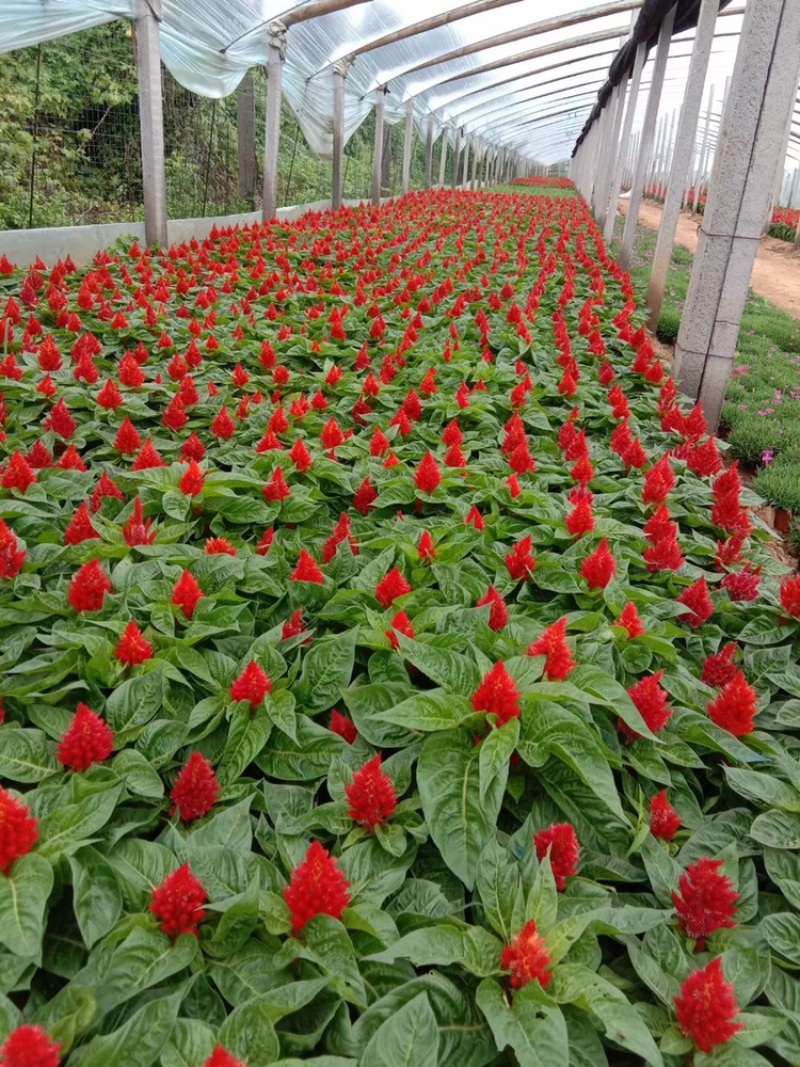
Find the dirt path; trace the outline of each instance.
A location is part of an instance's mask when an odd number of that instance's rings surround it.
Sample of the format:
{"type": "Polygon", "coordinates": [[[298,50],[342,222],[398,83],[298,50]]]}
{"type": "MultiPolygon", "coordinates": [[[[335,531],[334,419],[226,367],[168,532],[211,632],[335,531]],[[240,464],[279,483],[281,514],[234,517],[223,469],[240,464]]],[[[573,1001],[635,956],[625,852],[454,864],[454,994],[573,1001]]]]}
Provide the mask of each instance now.
{"type": "MultiPolygon", "coordinates": [[[[763,240],[758,251],[751,281],[751,288],[758,295],[767,299],[794,317],[800,319],[800,252],[794,250],[791,243],[768,237],[763,240]]],[[[698,242],[698,222],[701,218],[685,212],[679,217],[676,242],[694,253],[698,242]]],[[[643,201],[639,215],[639,222],[650,229],[659,229],[662,210],[660,205],[649,201],[643,201]]],[[[627,200],[619,200],[622,214],[627,214],[627,200]]]]}

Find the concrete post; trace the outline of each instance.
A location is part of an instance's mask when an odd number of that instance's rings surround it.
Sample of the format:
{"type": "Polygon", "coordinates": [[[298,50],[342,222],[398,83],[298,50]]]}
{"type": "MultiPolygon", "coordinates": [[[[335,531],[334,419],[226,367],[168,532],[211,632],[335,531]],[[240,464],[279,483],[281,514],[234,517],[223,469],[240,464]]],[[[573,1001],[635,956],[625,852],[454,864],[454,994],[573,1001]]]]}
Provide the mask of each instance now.
{"type": "Polygon", "coordinates": [[[402,193],[405,194],[409,191],[410,181],[411,156],[414,130],[413,126],[414,112],[413,100],[408,100],[406,106],[406,115],[402,170],[402,193]]]}
{"type": "Polygon", "coordinates": [[[159,29],[161,18],[161,0],[137,0],[135,23],[143,184],[144,189],[145,235],[147,245],[168,245],[163,113],[159,29]]]}
{"type": "Polygon", "coordinates": [[[433,117],[429,114],[427,124],[425,162],[425,188],[429,189],[432,184],[433,156],[433,117]]]}
{"type": "Polygon", "coordinates": [[[462,174],[462,179],[461,184],[466,187],[468,183],[469,175],[470,138],[466,137],[464,139],[464,150],[462,174]]]}
{"type": "Polygon", "coordinates": [[[282,98],[282,74],[286,51],[286,27],[281,21],[271,23],[269,28],[267,100],[265,126],[265,145],[262,217],[265,221],[275,216],[277,204],[281,106],[282,98]]]}
{"type": "Polygon", "coordinates": [[[241,81],[237,91],[237,140],[238,184],[239,198],[247,203],[250,210],[254,206],[256,195],[256,182],[257,178],[255,136],[255,91],[252,75],[248,72],[241,81]]]}
{"type": "Polygon", "coordinates": [[[452,175],[452,188],[455,189],[458,185],[458,175],[463,132],[461,128],[457,128],[454,146],[454,155],[452,175]]]}
{"type": "Polygon", "coordinates": [[[655,121],[657,116],[676,11],[675,4],[665,16],[660,29],[656,55],[642,133],[640,146],[629,203],[619,262],[625,270],[629,270],[632,256],[633,244],[641,203],[647,164],[652,152],[655,121]]]}
{"type": "Polygon", "coordinates": [[[620,91],[621,85],[616,85],[613,90],[605,108],[606,114],[605,122],[602,128],[602,143],[592,202],[594,214],[600,226],[604,221],[604,211],[607,205],[609,178],[609,172],[613,162],[614,143],[615,139],[614,131],[617,126],[617,117],[620,107],[620,91]]]}
{"type": "Polygon", "coordinates": [[[700,193],[700,187],[704,174],[705,168],[707,161],[707,154],[710,132],[710,126],[714,100],[714,84],[709,87],[708,106],[703,135],[694,185],[694,190],[692,208],[692,212],[696,214],[698,209],[700,193]]]}
{"type": "Polygon", "coordinates": [[[711,428],[718,425],[754,262],[760,240],[775,172],[784,144],[786,113],[793,106],[800,68],[800,4],[795,0],[761,0],[746,7],[732,82],[723,117],[706,208],[676,349],[674,373],[683,392],[699,400],[711,428]]]}
{"type": "Polygon", "coordinates": [[[604,228],[606,224],[609,208],[611,189],[617,167],[617,156],[620,134],[625,106],[628,81],[627,71],[623,76],[616,90],[616,97],[612,123],[610,129],[606,164],[598,203],[597,220],[599,226],[604,228]]]}
{"type": "Polygon", "coordinates": [[[659,319],[673,245],[678,223],[682,195],[694,148],[694,141],[713,42],[716,20],[719,8],[719,0],[702,0],[685,92],[684,102],[653,261],[646,301],[650,312],[649,328],[654,331],[659,319]]]}
{"type": "Polygon", "coordinates": [[[448,147],[449,131],[446,125],[442,130],[442,142],[440,154],[439,173],[439,185],[444,186],[445,182],[447,153],[448,147]]]}
{"type": "Polygon", "coordinates": [[[794,208],[798,205],[798,201],[800,197],[800,167],[795,168],[793,182],[791,188],[789,202],[789,207],[794,208]]]}
{"type": "Polygon", "coordinates": [[[667,116],[663,115],[660,119],[658,124],[655,145],[649,169],[649,174],[645,184],[644,195],[655,196],[657,177],[659,172],[664,150],[666,140],[667,122],[667,116]]]}
{"type": "Polygon", "coordinates": [[[371,202],[372,206],[379,206],[381,197],[382,159],[384,131],[384,117],[385,87],[380,87],[375,90],[375,127],[373,155],[371,202]]]}
{"type": "Polygon", "coordinates": [[[786,124],[783,149],[776,170],[770,202],[764,227],[764,234],[768,233],[775,207],[779,205],[781,190],[783,185],[786,157],[789,145],[793,115],[793,107],[789,113],[786,124]]]}
{"type": "Polygon", "coordinates": [[[333,119],[332,197],[332,206],[335,210],[341,207],[343,196],[343,184],[344,170],[343,166],[344,140],[345,81],[351,65],[351,61],[347,59],[342,59],[333,66],[333,86],[334,96],[333,119]]]}
{"type": "Polygon", "coordinates": [[[611,184],[604,230],[604,238],[607,244],[612,239],[617,209],[617,204],[622,186],[635,113],[638,100],[642,69],[646,56],[646,44],[642,43],[637,47],[633,71],[628,91],[621,136],[616,143],[615,171],[611,184]]]}
{"type": "Polygon", "coordinates": [[[659,175],[659,182],[657,195],[662,198],[666,196],[674,149],[676,119],[679,113],[674,109],[670,117],[669,132],[666,143],[666,148],[663,155],[659,175]]]}

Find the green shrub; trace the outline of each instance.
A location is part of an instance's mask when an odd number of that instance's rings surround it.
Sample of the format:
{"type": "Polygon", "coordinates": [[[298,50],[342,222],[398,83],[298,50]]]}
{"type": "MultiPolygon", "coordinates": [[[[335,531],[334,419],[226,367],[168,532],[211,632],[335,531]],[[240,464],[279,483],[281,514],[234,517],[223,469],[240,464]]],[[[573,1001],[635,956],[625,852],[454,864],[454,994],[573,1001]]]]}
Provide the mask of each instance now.
{"type": "Polygon", "coordinates": [[[800,470],[798,466],[797,457],[793,460],[788,456],[786,459],[778,459],[761,470],[754,480],[754,489],[772,505],[800,513],[800,470]]]}
{"type": "Polygon", "coordinates": [[[666,306],[662,309],[656,330],[656,336],[662,343],[672,345],[676,343],[681,323],[681,316],[676,308],[670,306],[666,306]]]}

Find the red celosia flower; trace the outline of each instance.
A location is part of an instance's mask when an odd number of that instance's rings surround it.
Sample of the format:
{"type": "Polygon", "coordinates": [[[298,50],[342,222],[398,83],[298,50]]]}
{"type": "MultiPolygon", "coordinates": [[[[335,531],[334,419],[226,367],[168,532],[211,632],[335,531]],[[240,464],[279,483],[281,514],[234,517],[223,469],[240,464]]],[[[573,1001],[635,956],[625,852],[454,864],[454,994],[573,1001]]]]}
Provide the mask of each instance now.
{"type": "Polygon", "coordinates": [[[634,639],[643,635],[646,631],[638,614],[637,608],[633,602],[628,602],[622,612],[615,624],[623,628],[627,631],[629,639],[634,639]]]}
{"type": "Polygon", "coordinates": [[[390,630],[384,631],[394,650],[399,649],[399,641],[396,635],[396,631],[412,639],[414,638],[415,634],[412,622],[404,611],[398,611],[392,619],[390,630]]]}
{"type": "Polygon", "coordinates": [[[489,585],[486,594],[476,602],[477,607],[490,605],[490,610],[488,624],[492,630],[498,631],[504,628],[508,621],[508,611],[507,606],[503,598],[493,585],[489,585]]]}
{"type": "Polygon", "coordinates": [[[721,688],[731,682],[738,672],[738,666],[731,660],[738,649],[736,642],[731,642],[722,649],[719,653],[710,655],[705,659],[702,672],[701,679],[704,683],[715,688],[721,688]]]}
{"type": "Polygon", "coordinates": [[[313,463],[313,458],[311,454],[308,450],[302,438],[298,438],[293,445],[289,452],[289,456],[294,464],[296,470],[301,473],[309,469],[313,463]]]}
{"type": "Polygon", "coordinates": [[[181,609],[186,618],[191,619],[197,604],[203,595],[200,585],[190,571],[184,569],[180,577],[173,588],[171,602],[181,609]]]}
{"type": "Polygon", "coordinates": [[[48,417],[43,421],[43,428],[52,430],[56,434],[66,440],[70,438],[77,427],[77,425],[63,399],[59,399],[52,409],[48,417]]]}
{"type": "Polygon", "coordinates": [[[115,657],[127,667],[140,664],[153,657],[153,645],[145,638],[135,621],[131,620],[118,641],[115,651],[115,657]]]}
{"type": "Polygon", "coordinates": [[[343,715],[334,708],[331,713],[330,723],[329,727],[332,732],[342,737],[347,743],[352,745],[358,737],[357,727],[347,716],[343,715]]]}
{"type": "Polygon", "coordinates": [[[524,579],[535,570],[536,564],[532,551],[532,536],[527,536],[514,545],[510,553],[505,554],[505,564],[511,578],[515,580],[524,579]]]}
{"type": "Polygon", "coordinates": [[[414,480],[417,486],[422,492],[431,493],[437,488],[441,481],[441,473],[435,458],[429,450],[420,463],[414,475],[414,480]]]}
{"type": "Polygon", "coordinates": [[[26,1024],[15,1027],[0,1048],[0,1064],[4,1067],[59,1067],[61,1059],[59,1055],[61,1044],[52,1040],[49,1034],[39,1025],[26,1024]]]}
{"type": "Polygon", "coordinates": [[[550,863],[557,889],[563,892],[566,887],[566,879],[576,874],[579,857],[579,843],[573,826],[569,822],[560,824],[553,824],[549,827],[536,833],[534,839],[537,856],[541,862],[550,850],[550,863]]]}
{"type": "Polygon", "coordinates": [[[788,576],[783,582],[780,589],[780,598],[782,606],[789,616],[800,619],[800,575],[788,576]]]}
{"type": "Polygon", "coordinates": [[[710,598],[705,575],[690,586],[682,595],[677,598],[677,602],[682,604],[691,610],[682,617],[694,628],[700,627],[713,613],[713,604],[710,598]]]}
{"type": "MultiPolygon", "coordinates": [[[[303,618],[303,610],[298,608],[282,626],[281,640],[286,640],[292,637],[305,633],[308,629],[303,618]]],[[[309,636],[304,643],[308,643],[311,639],[309,636]]]]}
{"type": "Polygon", "coordinates": [[[603,538],[596,550],[583,560],[581,567],[581,574],[586,580],[590,589],[605,588],[616,573],[617,566],[615,558],[609,549],[607,539],[603,538]]]}
{"type": "Polygon", "coordinates": [[[581,536],[594,530],[594,519],[592,509],[592,494],[588,490],[583,491],[577,486],[575,492],[581,494],[573,499],[574,509],[566,516],[565,523],[568,532],[574,536],[581,536]]]}
{"type": "Polygon", "coordinates": [[[212,421],[210,428],[212,433],[219,439],[226,440],[234,435],[236,428],[236,423],[230,415],[228,411],[227,406],[223,406],[212,421]]]}
{"type": "Polygon", "coordinates": [[[651,798],[649,807],[650,817],[650,830],[655,837],[666,841],[672,841],[677,831],[682,824],[682,820],[667,799],[666,790],[662,790],[651,798]]]}
{"type": "Polygon", "coordinates": [[[192,496],[197,495],[202,491],[204,485],[205,477],[204,473],[197,462],[193,459],[190,459],[189,463],[179,482],[179,490],[186,495],[192,496]]]}
{"type": "Polygon", "coordinates": [[[293,936],[297,936],[309,920],[324,913],[338,920],[350,902],[349,884],[338,866],[337,862],[319,842],[314,841],[309,848],[304,861],[293,871],[289,884],[283,894],[291,913],[293,936]]]}
{"type": "Polygon", "coordinates": [[[179,774],[170,795],[174,805],[171,814],[177,811],[179,818],[184,822],[190,822],[203,817],[213,808],[219,793],[219,783],[213,768],[208,760],[200,752],[193,752],[179,774]]]}
{"type": "Polygon", "coordinates": [[[192,873],[188,864],[184,864],[175,871],[170,874],[153,890],[150,909],[159,920],[162,931],[171,938],[175,938],[185,933],[191,933],[198,937],[199,923],[207,916],[203,907],[208,898],[204,885],[192,873]]]}
{"type": "Polygon", "coordinates": [[[475,711],[496,715],[496,726],[500,727],[513,718],[518,718],[520,714],[519,691],[513,679],[502,662],[497,662],[486,674],[471,699],[475,711]]]}
{"type": "MultiPolygon", "coordinates": [[[[421,561],[429,561],[435,559],[437,555],[436,549],[431,535],[426,529],[421,536],[417,548],[418,553],[421,561]]],[[[800,610],[800,602],[797,610],[800,610]]]]}
{"type": "Polygon", "coordinates": [[[102,500],[109,497],[121,500],[125,500],[125,495],[109,475],[104,470],[92,494],[91,501],[91,508],[92,512],[98,511],[102,504],[102,500]]]}
{"type": "Polygon", "coordinates": [[[391,778],[383,772],[381,765],[382,756],[379,754],[361,767],[354,775],[351,783],[345,786],[349,815],[357,824],[369,830],[386,823],[394,812],[397,802],[397,796],[391,778]]]}
{"type": "Polygon", "coordinates": [[[485,525],[484,521],[476,505],[472,505],[465,518],[465,524],[469,525],[470,524],[478,531],[482,531],[485,525]]]}
{"type": "Polygon", "coordinates": [[[705,967],[695,971],[682,983],[679,994],[675,999],[677,1021],[682,1034],[690,1038],[701,1052],[708,1053],[716,1047],[727,1042],[738,1032],[743,1029],[743,1024],[734,1021],[738,1012],[734,986],[724,980],[721,957],[716,957],[705,967]]]}
{"type": "Polygon", "coordinates": [[[387,573],[385,577],[378,582],[375,588],[375,595],[383,608],[388,609],[396,599],[411,592],[412,588],[403,575],[399,568],[395,567],[387,573]]]}
{"type": "Polygon", "coordinates": [[[712,722],[738,737],[751,733],[754,727],[754,719],[757,712],[757,696],[753,688],[748,684],[742,670],[737,670],[732,680],[726,684],[714,701],[707,704],[707,709],[712,722]]]}
{"type": "Polygon", "coordinates": [[[538,639],[527,648],[527,655],[532,656],[544,655],[546,658],[544,668],[544,674],[549,681],[560,681],[565,680],[577,664],[573,658],[566,637],[567,619],[562,618],[545,629],[538,639]]]}
{"type": "Polygon", "coordinates": [[[270,479],[262,490],[263,494],[268,501],[280,501],[291,495],[291,490],[285,479],[282,468],[276,467],[270,479]]]}
{"type": "Polygon", "coordinates": [[[271,690],[271,681],[264,670],[255,660],[251,660],[230,686],[230,696],[233,701],[248,700],[251,712],[262,702],[264,698],[271,690]]]}
{"type": "MultiPolygon", "coordinates": [[[[654,674],[645,677],[627,690],[630,697],[651,732],[656,733],[663,729],[673,713],[668,705],[668,693],[659,685],[665,671],[661,670],[654,674]]],[[[626,740],[631,741],[641,736],[620,720],[618,724],[618,731],[626,740]]]]}
{"type": "Polygon", "coordinates": [[[221,1045],[217,1044],[212,1052],[211,1056],[204,1062],[203,1067],[247,1067],[246,1062],[235,1057],[221,1045]]]}
{"type": "Polygon", "coordinates": [[[125,417],[118,431],[114,441],[114,448],[118,451],[125,453],[132,453],[137,451],[141,446],[141,437],[131,421],[129,417],[125,417]]]}
{"type": "Polygon", "coordinates": [[[153,444],[152,440],[149,436],[136,456],[130,470],[135,471],[166,466],[166,464],[163,460],[153,444]]]}
{"type": "Polygon", "coordinates": [[[19,543],[15,534],[7,525],[4,520],[0,519],[0,580],[10,580],[16,577],[24,563],[26,556],[26,552],[18,547],[19,543]]]}
{"type": "Polygon", "coordinates": [[[696,941],[696,950],[702,951],[709,936],[717,930],[735,926],[735,917],[739,897],[730,878],[720,872],[723,861],[703,857],[696,862],[688,865],[679,882],[679,891],[673,891],[672,898],[678,917],[679,927],[684,935],[696,941]]]}
{"type": "Polygon", "coordinates": [[[662,505],[666,500],[669,493],[675,486],[675,477],[670,464],[669,455],[664,455],[650,468],[645,477],[642,496],[644,504],[662,505]]]}
{"type": "Polygon", "coordinates": [[[81,567],[71,580],[68,589],[68,601],[77,612],[96,611],[102,609],[106,593],[111,591],[112,583],[103,570],[99,560],[94,559],[81,567]]]}
{"type": "Polygon", "coordinates": [[[113,749],[114,733],[107,723],[95,712],[83,703],[79,702],[74,717],[62,736],[56,754],[58,759],[63,765],[76,772],[85,771],[96,762],[101,762],[109,757],[113,749]]]}
{"type": "Polygon", "coordinates": [[[324,575],[319,566],[312,556],[304,549],[302,549],[295,568],[290,577],[290,581],[298,581],[309,582],[319,584],[324,584],[325,579],[324,575]]]}
{"type": "Polygon", "coordinates": [[[729,572],[723,579],[721,584],[726,590],[730,599],[736,602],[747,602],[757,599],[761,577],[761,567],[753,568],[748,564],[744,569],[738,572],[729,572]]]}
{"type": "Polygon", "coordinates": [[[72,517],[65,532],[64,539],[65,544],[75,545],[89,539],[99,539],[100,535],[93,527],[86,502],[82,502],[72,517]]]}
{"type": "Polygon", "coordinates": [[[4,489],[17,489],[24,494],[30,486],[37,481],[37,475],[21,452],[18,448],[10,457],[2,473],[0,483],[4,489]]]}
{"type": "Polygon", "coordinates": [[[237,550],[233,544],[227,539],[222,537],[211,537],[206,540],[205,545],[205,555],[226,554],[232,556],[237,556],[237,550]]]}
{"type": "Polygon", "coordinates": [[[534,920],[529,920],[526,924],[511,940],[510,944],[503,948],[500,958],[500,966],[503,971],[510,971],[509,985],[514,989],[520,989],[532,981],[538,981],[543,988],[547,988],[552,977],[550,970],[552,964],[550,954],[543,939],[539,934],[534,920]]]}
{"type": "Polygon", "coordinates": [[[133,511],[128,520],[120,526],[125,542],[131,547],[151,544],[156,540],[157,530],[153,526],[153,519],[145,519],[141,500],[138,496],[134,502],[133,511]]]}
{"type": "Polygon", "coordinates": [[[666,536],[657,540],[642,553],[649,572],[653,573],[663,570],[679,570],[685,561],[678,540],[673,536],[666,536]]]}
{"type": "Polygon", "coordinates": [[[38,838],[37,818],[31,815],[29,808],[0,785],[0,873],[9,874],[16,860],[30,852],[33,848],[38,838]]]}
{"type": "Polygon", "coordinates": [[[371,478],[368,476],[363,480],[354,494],[353,503],[354,507],[362,514],[366,515],[374,502],[378,498],[378,493],[373,484],[371,478]]]}

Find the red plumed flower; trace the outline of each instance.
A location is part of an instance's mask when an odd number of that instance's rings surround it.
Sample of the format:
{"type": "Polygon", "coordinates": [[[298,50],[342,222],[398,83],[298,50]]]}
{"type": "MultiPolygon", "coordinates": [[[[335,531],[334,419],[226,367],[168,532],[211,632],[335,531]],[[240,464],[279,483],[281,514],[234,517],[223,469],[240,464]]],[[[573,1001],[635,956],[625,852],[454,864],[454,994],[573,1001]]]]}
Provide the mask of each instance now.
{"type": "Polygon", "coordinates": [[[739,669],[733,661],[733,657],[738,649],[736,642],[731,642],[718,653],[709,655],[704,662],[701,678],[704,684],[717,688],[722,688],[733,680],[739,669]]]}
{"type": "Polygon", "coordinates": [[[191,619],[198,602],[203,596],[202,590],[197,580],[188,570],[184,569],[180,577],[173,588],[171,603],[180,608],[186,618],[191,619]]]}
{"type": "Polygon", "coordinates": [[[543,860],[549,849],[551,867],[558,892],[563,892],[566,887],[566,879],[576,874],[579,857],[579,843],[573,826],[569,823],[553,824],[534,835],[534,844],[539,861],[543,860]]]}
{"type": "Polygon", "coordinates": [[[629,639],[634,639],[643,635],[646,631],[644,626],[640,618],[636,607],[633,602],[628,602],[622,612],[615,624],[623,628],[627,631],[629,639]]]}
{"type": "Polygon", "coordinates": [[[566,630],[567,622],[566,618],[562,618],[545,629],[538,639],[527,648],[527,656],[545,656],[544,675],[550,681],[560,681],[565,680],[577,664],[573,657],[566,638],[566,630]]]}
{"type": "Polygon", "coordinates": [[[485,712],[496,716],[496,723],[498,727],[515,718],[520,716],[519,691],[513,679],[502,662],[497,662],[486,674],[470,700],[476,712],[485,712]]]}
{"type": "Polygon", "coordinates": [[[381,765],[382,758],[379,754],[364,765],[354,774],[352,782],[345,786],[349,815],[357,824],[369,830],[386,823],[394,812],[397,802],[397,796],[391,778],[383,772],[381,765]]]}
{"type": "Polygon", "coordinates": [[[794,575],[786,578],[783,582],[780,589],[780,598],[782,606],[789,616],[800,619],[800,575],[794,575]]]}
{"type": "Polygon", "coordinates": [[[131,620],[119,640],[114,653],[115,657],[127,667],[140,664],[153,657],[153,645],[145,638],[135,621],[131,620]]]}
{"type": "Polygon", "coordinates": [[[675,997],[677,1021],[682,1034],[690,1038],[701,1052],[708,1053],[718,1046],[727,1042],[738,1032],[743,1029],[743,1024],[734,1021],[738,1012],[734,986],[724,980],[721,957],[716,957],[706,967],[696,970],[682,983],[679,995],[675,997]]]}
{"type": "Polygon", "coordinates": [[[0,1048],[0,1064],[4,1067],[59,1067],[61,1044],[52,1040],[49,1034],[40,1025],[24,1024],[13,1029],[0,1048]]]}
{"type": "MultiPolygon", "coordinates": [[[[293,637],[307,632],[308,628],[304,622],[302,608],[295,611],[291,616],[283,625],[281,635],[281,640],[286,640],[293,637]]],[[[303,643],[308,643],[313,639],[309,636],[303,643]]]]}
{"type": "MultiPolygon", "coordinates": [[[[672,712],[668,704],[668,693],[659,685],[665,671],[661,670],[654,674],[645,677],[627,690],[628,694],[651,732],[656,733],[663,729],[671,716],[672,712]]],[[[618,724],[618,731],[626,740],[631,741],[641,736],[620,720],[618,724]]]]}
{"type": "Polygon", "coordinates": [[[203,489],[205,478],[204,472],[199,465],[194,459],[190,459],[189,463],[179,482],[179,490],[186,495],[191,496],[198,495],[203,489]]]}
{"type": "Polygon", "coordinates": [[[358,737],[358,732],[354,723],[346,716],[341,714],[338,710],[334,708],[331,713],[331,717],[329,727],[332,732],[342,737],[348,744],[352,745],[358,737]]]}
{"type": "MultiPolygon", "coordinates": [[[[437,558],[437,554],[433,539],[429,532],[426,529],[422,534],[418,543],[417,550],[421,561],[430,561],[437,558]]],[[[800,602],[797,610],[800,612],[800,602]]]]}
{"type": "Polygon", "coordinates": [[[644,504],[660,505],[665,502],[669,493],[675,487],[675,476],[672,470],[668,454],[663,456],[650,468],[645,477],[642,495],[644,504]]]}
{"type": "Polygon", "coordinates": [[[392,620],[390,630],[384,631],[393,649],[396,650],[399,648],[399,641],[395,632],[401,633],[411,639],[413,639],[415,635],[413,624],[407,614],[401,610],[395,614],[392,620]]]}
{"type": "Polygon", "coordinates": [[[152,440],[149,436],[136,456],[130,470],[135,471],[166,466],[166,464],[163,460],[152,442],[152,440]]]}
{"type": "Polygon", "coordinates": [[[301,581],[319,584],[324,584],[325,579],[324,575],[319,566],[311,555],[304,549],[302,549],[295,568],[290,577],[290,581],[301,581]]]}
{"type": "Polygon", "coordinates": [[[285,480],[282,468],[276,467],[270,479],[264,487],[262,491],[265,498],[269,501],[280,501],[291,495],[291,490],[288,484],[285,480]]]}
{"type": "Polygon", "coordinates": [[[247,1067],[246,1062],[235,1057],[221,1045],[217,1044],[212,1052],[211,1056],[204,1062],[203,1067],[247,1067]]]}
{"type": "Polygon", "coordinates": [[[350,902],[349,885],[335,860],[319,842],[314,841],[308,849],[305,859],[293,872],[289,884],[283,894],[291,913],[293,936],[297,936],[309,920],[324,913],[338,920],[350,902]]]}
{"type": "Polygon", "coordinates": [[[754,730],[754,719],[757,712],[757,696],[753,688],[748,684],[742,671],[737,670],[732,680],[726,684],[714,701],[707,704],[708,715],[714,723],[737,737],[742,737],[754,730]]]}
{"type": "Polygon", "coordinates": [[[693,583],[676,601],[688,608],[689,612],[682,617],[687,621],[694,628],[698,628],[713,615],[713,604],[710,598],[705,576],[693,583]]]}
{"type": "Polygon", "coordinates": [[[200,880],[192,873],[188,864],[183,865],[170,874],[153,890],[150,909],[159,920],[162,931],[170,938],[175,938],[185,933],[191,933],[198,937],[199,924],[207,915],[203,906],[208,900],[205,888],[200,880]]]}
{"type": "Polygon", "coordinates": [[[236,428],[236,424],[228,411],[227,406],[223,406],[212,421],[210,428],[212,433],[219,439],[226,440],[234,435],[236,428]]]}
{"type": "Polygon", "coordinates": [[[441,473],[435,458],[429,450],[420,463],[414,475],[414,480],[419,490],[427,493],[431,493],[437,488],[441,481],[441,473]]]}
{"type": "Polygon", "coordinates": [[[732,880],[720,872],[723,861],[703,857],[696,862],[688,865],[679,882],[679,889],[671,894],[678,917],[679,927],[684,935],[696,941],[696,950],[702,951],[709,936],[717,930],[734,926],[739,894],[735,892],[732,880]]]}
{"type": "Polygon", "coordinates": [[[375,595],[383,608],[388,609],[396,599],[411,592],[412,588],[403,575],[399,568],[395,567],[387,573],[385,577],[378,582],[375,588],[375,595]]]}
{"type": "Polygon", "coordinates": [[[120,500],[125,500],[125,495],[110,476],[104,470],[91,496],[91,508],[92,512],[98,511],[102,504],[102,500],[109,497],[120,500]]]}
{"type": "Polygon", "coordinates": [[[603,538],[598,548],[583,561],[581,567],[581,574],[586,580],[590,589],[605,588],[616,573],[617,567],[615,558],[609,549],[607,539],[603,538]]]}
{"type": "Polygon", "coordinates": [[[44,420],[43,427],[52,431],[59,436],[66,440],[70,438],[76,429],[77,425],[63,399],[59,399],[52,409],[48,417],[44,420]]]}
{"type": "Polygon", "coordinates": [[[368,475],[360,484],[354,495],[353,502],[354,507],[362,514],[366,515],[374,502],[378,498],[378,493],[373,484],[370,477],[368,475]]]}
{"type": "Polygon", "coordinates": [[[0,519],[0,580],[11,580],[16,577],[24,563],[26,556],[26,552],[18,547],[19,543],[15,534],[7,525],[4,520],[0,519]]]}
{"type": "Polygon", "coordinates": [[[70,604],[77,612],[92,611],[97,611],[102,609],[106,593],[111,591],[112,583],[103,570],[99,560],[94,559],[81,567],[71,580],[68,589],[68,599],[70,604]]]}
{"type": "Polygon", "coordinates": [[[0,785],[0,873],[9,874],[16,860],[32,851],[38,837],[37,818],[31,815],[29,808],[0,785]]]}
{"type": "Polygon", "coordinates": [[[722,581],[721,585],[726,590],[731,601],[738,602],[748,602],[757,599],[761,577],[761,567],[753,568],[748,564],[743,570],[726,574],[722,581]]]}
{"type": "Polygon", "coordinates": [[[271,690],[271,681],[264,670],[255,660],[251,660],[230,686],[230,696],[233,701],[247,700],[250,705],[251,712],[262,702],[264,698],[271,690]]]}
{"type": "Polygon", "coordinates": [[[465,525],[473,525],[474,529],[478,531],[483,531],[485,524],[482,516],[476,505],[473,504],[465,517],[465,525]]]}
{"type": "Polygon", "coordinates": [[[83,703],[79,702],[74,717],[62,736],[56,754],[59,761],[66,767],[77,772],[83,772],[97,762],[101,762],[109,757],[113,749],[114,733],[108,724],[95,712],[83,703]]]}
{"type": "Polygon", "coordinates": [[[118,451],[125,453],[132,453],[137,451],[141,446],[141,437],[131,421],[129,417],[125,417],[116,435],[113,447],[118,451]]]}
{"type": "Polygon", "coordinates": [[[649,572],[653,573],[664,570],[670,570],[675,571],[679,570],[685,561],[678,540],[673,536],[667,536],[657,540],[642,553],[649,572]]]}
{"type": "Polygon", "coordinates": [[[682,820],[667,799],[666,790],[662,790],[651,798],[649,806],[651,832],[656,838],[667,841],[672,841],[677,831],[682,824],[682,820]]]}
{"type": "Polygon", "coordinates": [[[510,577],[514,580],[525,579],[535,570],[536,562],[532,552],[532,536],[526,536],[512,547],[512,551],[505,555],[505,563],[510,577]]]}
{"type": "Polygon", "coordinates": [[[579,495],[574,498],[572,493],[569,498],[573,500],[574,508],[566,517],[565,524],[568,531],[571,535],[579,537],[594,530],[594,519],[592,509],[592,493],[587,490],[575,489],[579,495]]]}
{"type": "Polygon", "coordinates": [[[190,822],[202,818],[213,808],[219,793],[219,783],[213,768],[208,760],[200,752],[193,752],[179,774],[170,795],[174,805],[171,814],[176,811],[182,822],[190,822]]]}
{"type": "Polygon", "coordinates": [[[17,449],[10,457],[2,473],[0,483],[4,489],[17,489],[24,494],[30,486],[37,481],[37,475],[21,451],[17,449]]]}
{"type": "Polygon", "coordinates": [[[82,502],[76,510],[65,531],[64,540],[65,544],[75,545],[89,539],[99,539],[100,535],[93,526],[86,502],[82,502]]]}
{"type": "Polygon", "coordinates": [[[302,438],[297,438],[289,452],[289,456],[298,472],[303,472],[309,469],[313,463],[313,458],[311,454],[308,450],[302,438]]]}
{"type": "Polygon", "coordinates": [[[231,556],[237,556],[237,549],[228,539],[221,537],[211,537],[206,540],[205,545],[205,555],[225,554],[231,556]]]}
{"type": "Polygon", "coordinates": [[[121,525],[121,530],[126,543],[131,547],[151,544],[156,540],[157,531],[153,526],[153,519],[145,519],[141,500],[138,496],[134,502],[132,514],[126,522],[121,525]]]}
{"type": "Polygon", "coordinates": [[[532,981],[538,981],[542,988],[547,988],[552,977],[550,970],[552,963],[550,954],[543,939],[539,934],[534,920],[529,920],[526,924],[511,940],[510,944],[503,948],[500,958],[500,968],[505,971],[510,971],[509,985],[514,989],[520,989],[532,981]]]}
{"type": "Polygon", "coordinates": [[[501,595],[493,585],[489,585],[486,594],[476,602],[476,607],[490,605],[490,610],[488,623],[490,628],[495,631],[499,631],[507,625],[508,619],[508,611],[506,603],[501,595]]]}

